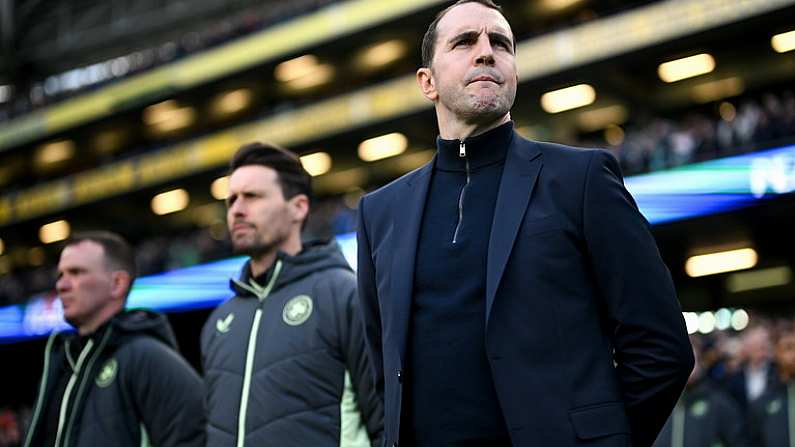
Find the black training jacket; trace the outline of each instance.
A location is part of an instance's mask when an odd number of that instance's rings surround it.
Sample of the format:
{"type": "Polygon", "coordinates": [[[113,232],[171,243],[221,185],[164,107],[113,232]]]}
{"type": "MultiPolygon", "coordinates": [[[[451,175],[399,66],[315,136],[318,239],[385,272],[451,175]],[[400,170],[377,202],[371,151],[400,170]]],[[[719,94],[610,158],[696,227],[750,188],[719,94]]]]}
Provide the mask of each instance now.
{"type": "Polygon", "coordinates": [[[202,331],[202,352],[208,407],[207,442],[211,447],[289,447],[376,446],[382,432],[383,409],[373,385],[371,368],[366,355],[361,321],[357,313],[355,296],[356,286],[355,276],[335,243],[306,243],[301,253],[291,256],[280,253],[270,270],[256,279],[251,278],[249,264],[244,265],[239,280],[232,280],[231,287],[236,296],[219,306],[209,317],[202,331]]]}
{"type": "Polygon", "coordinates": [[[120,447],[156,446],[161,447],[201,447],[205,446],[202,380],[189,364],[177,353],[174,335],[164,315],[150,311],[136,310],[121,312],[97,330],[86,342],[77,358],[67,358],[66,352],[77,335],[73,333],[54,333],[48,340],[45,351],[45,365],[30,428],[25,441],[25,447],[40,447],[46,438],[44,416],[60,374],[65,369],[58,366],[67,361],[70,366],[65,370],[72,371],[59,404],[59,420],[55,447],[109,446],[120,447]]]}

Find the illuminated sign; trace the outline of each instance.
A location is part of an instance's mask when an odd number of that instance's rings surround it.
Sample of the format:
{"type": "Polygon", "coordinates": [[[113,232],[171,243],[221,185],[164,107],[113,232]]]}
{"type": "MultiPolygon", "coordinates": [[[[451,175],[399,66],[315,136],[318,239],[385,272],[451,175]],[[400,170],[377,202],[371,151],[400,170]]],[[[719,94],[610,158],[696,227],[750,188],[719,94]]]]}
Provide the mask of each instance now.
{"type": "Polygon", "coordinates": [[[735,210],[795,191],[795,144],[786,147],[687,165],[678,168],[625,178],[625,185],[635,199],[641,211],[650,223],[657,224],[735,210]]]}
{"type": "MultiPolygon", "coordinates": [[[[734,210],[795,191],[795,145],[775,149],[699,163],[668,170],[625,178],[626,186],[636,200],[641,211],[651,224],[657,224],[734,210]]],[[[166,312],[214,307],[232,296],[228,286],[230,277],[238,277],[245,260],[243,256],[203,264],[137,279],[128,301],[128,308],[146,307],[166,312]]],[[[62,311],[58,297],[43,295],[30,300],[26,306],[11,306],[0,309],[0,343],[13,341],[45,335],[55,328],[68,328],[62,317],[62,311]]],[[[356,234],[350,233],[336,238],[351,267],[356,268],[356,234]]]]}
{"type": "MultiPolygon", "coordinates": [[[[229,286],[230,278],[237,278],[245,262],[246,257],[235,257],[227,259],[180,269],[136,279],[127,303],[128,308],[148,308],[164,312],[189,310],[214,307],[233,296],[229,286]]],[[[60,300],[53,293],[35,297],[25,304],[0,308],[0,344],[48,335],[53,329],[63,330],[71,328],[63,319],[63,311],[60,300]]],[[[352,233],[336,237],[341,249],[347,260],[355,267],[356,257],[355,234],[352,233]]]]}

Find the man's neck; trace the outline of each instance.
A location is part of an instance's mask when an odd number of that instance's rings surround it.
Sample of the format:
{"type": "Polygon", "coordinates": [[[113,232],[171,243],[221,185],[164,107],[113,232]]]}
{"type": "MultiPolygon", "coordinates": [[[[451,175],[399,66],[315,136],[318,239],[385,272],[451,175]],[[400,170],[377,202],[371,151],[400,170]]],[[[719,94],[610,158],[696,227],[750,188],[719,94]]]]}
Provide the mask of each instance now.
{"type": "Polygon", "coordinates": [[[465,122],[457,120],[451,120],[447,121],[438,116],[439,128],[440,135],[443,139],[450,140],[463,140],[469,137],[473,137],[484,133],[506,123],[511,120],[510,113],[508,113],[496,120],[485,123],[477,123],[465,122]]]}
{"type": "Polygon", "coordinates": [[[79,335],[84,336],[89,335],[95,332],[102,326],[123,310],[123,308],[108,308],[100,313],[98,316],[91,321],[82,324],[76,328],[79,335]]]}
{"type": "Polygon", "coordinates": [[[299,237],[297,240],[291,240],[284,243],[276,250],[260,255],[251,257],[250,261],[251,277],[255,278],[261,275],[269,269],[275,262],[277,255],[277,251],[281,251],[291,256],[294,256],[302,250],[302,245],[299,237]]]}

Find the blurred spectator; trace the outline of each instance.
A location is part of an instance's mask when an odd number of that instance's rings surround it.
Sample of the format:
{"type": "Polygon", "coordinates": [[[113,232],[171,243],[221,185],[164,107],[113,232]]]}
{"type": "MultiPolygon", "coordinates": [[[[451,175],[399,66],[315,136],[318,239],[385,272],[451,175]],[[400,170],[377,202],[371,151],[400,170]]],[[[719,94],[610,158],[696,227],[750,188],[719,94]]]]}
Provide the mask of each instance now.
{"type": "Polygon", "coordinates": [[[750,415],[753,443],[754,447],[779,447],[792,445],[791,433],[795,432],[794,409],[795,401],[795,332],[791,328],[781,334],[776,344],[776,357],[777,373],[773,382],[766,393],[752,405],[750,415]]]}
{"type": "Polygon", "coordinates": [[[699,339],[691,339],[696,360],[696,365],[690,376],[685,391],[652,447],[713,447],[718,445],[726,447],[743,447],[748,446],[747,432],[742,414],[736,402],[707,376],[702,352],[703,348],[699,339]]]}
{"type": "Polygon", "coordinates": [[[750,404],[762,395],[773,378],[772,357],[772,347],[769,329],[764,326],[758,326],[748,330],[743,334],[741,355],[743,360],[739,371],[727,379],[727,386],[729,391],[745,412],[750,404]]]}
{"type": "MultiPolygon", "coordinates": [[[[669,119],[661,117],[643,118],[626,125],[623,141],[611,149],[621,163],[625,174],[633,174],[675,167],[694,162],[735,154],[745,153],[776,144],[791,142],[795,134],[795,96],[790,89],[779,93],[766,93],[760,96],[741,99],[737,107],[727,100],[714,107],[720,113],[693,110],[683,113],[679,119],[669,119]]],[[[600,146],[598,142],[575,139],[567,143],[580,146],[600,146]]]]}
{"type": "Polygon", "coordinates": [[[20,445],[21,441],[21,433],[22,433],[19,414],[8,408],[4,408],[0,410],[0,447],[14,447],[20,445]]]}

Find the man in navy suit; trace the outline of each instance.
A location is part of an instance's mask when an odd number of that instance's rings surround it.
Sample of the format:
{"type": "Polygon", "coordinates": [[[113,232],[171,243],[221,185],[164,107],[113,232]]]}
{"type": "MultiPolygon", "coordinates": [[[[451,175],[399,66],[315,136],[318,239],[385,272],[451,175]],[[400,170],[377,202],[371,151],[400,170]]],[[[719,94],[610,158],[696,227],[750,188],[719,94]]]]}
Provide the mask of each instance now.
{"type": "Polygon", "coordinates": [[[416,76],[423,95],[434,103],[439,127],[436,156],[430,163],[363,198],[359,206],[358,253],[359,293],[368,343],[385,406],[385,438],[388,446],[650,447],[675,404],[693,367],[692,353],[672,281],[644,219],[624,186],[618,165],[609,153],[529,141],[514,132],[510,114],[518,82],[513,31],[499,7],[489,0],[462,0],[440,12],[426,33],[422,46],[423,64],[416,76]]]}

